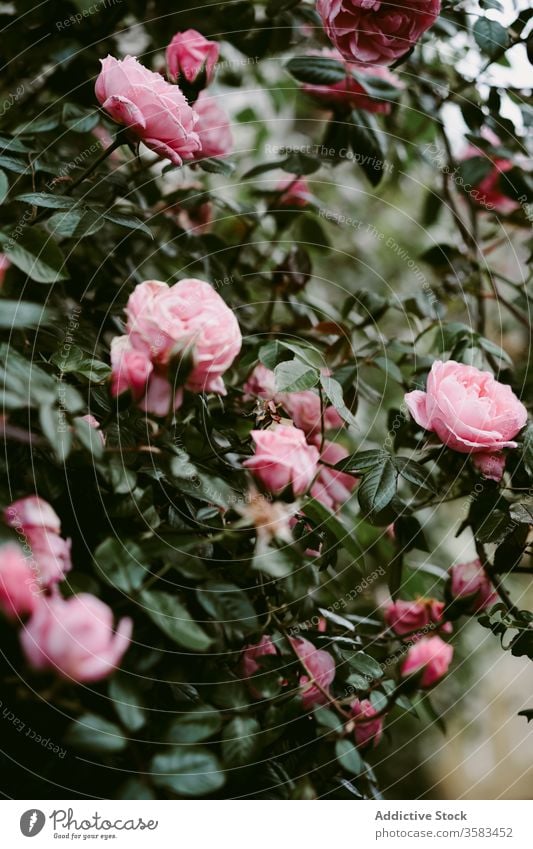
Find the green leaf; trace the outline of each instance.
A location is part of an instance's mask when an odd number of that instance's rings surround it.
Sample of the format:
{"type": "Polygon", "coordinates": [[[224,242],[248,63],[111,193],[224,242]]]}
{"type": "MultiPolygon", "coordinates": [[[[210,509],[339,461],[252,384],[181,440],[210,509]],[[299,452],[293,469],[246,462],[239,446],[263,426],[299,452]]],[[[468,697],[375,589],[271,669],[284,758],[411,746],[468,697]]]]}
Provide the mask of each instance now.
{"type": "Polygon", "coordinates": [[[358,751],[352,742],[346,739],[337,741],[335,748],[335,752],[337,760],[345,770],[355,775],[361,774],[364,770],[364,763],[358,751]]]}
{"type": "Polygon", "coordinates": [[[93,714],[88,713],[83,715],[70,726],[65,736],[65,741],[74,747],[85,750],[103,753],[113,753],[122,751],[126,748],[127,742],[120,728],[116,725],[103,718],[93,714]]]}
{"type": "Polygon", "coordinates": [[[100,115],[97,110],[84,108],[72,103],[65,103],[63,107],[62,119],[67,128],[78,133],[88,133],[100,122],[100,115]]]}
{"type": "Polygon", "coordinates": [[[384,449],[376,449],[361,452],[357,452],[338,462],[334,467],[340,470],[355,474],[362,474],[380,465],[391,456],[384,449]]]}
{"type": "Polygon", "coordinates": [[[36,227],[26,227],[18,237],[4,232],[0,233],[0,242],[1,248],[12,263],[29,276],[34,281],[45,283],[54,283],[68,278],[68,273],[65,266],[65,257],[56,243],[47,232],[36,227]]]}
{"type": "Polygon", "coordinates": [[[9,191],[9,183],[6,174],[0,170],[0,204],[3,203],[9,191]]]}
{"type": "Polygon", "coordinates": [[[140,602],[143,606],[144,611],[152,620],[168,637],[181,646],[192,651],[204,651],[211,645],[212,640],[198,624],[194,621],[186,608],[175,596],[159,591],[150,591],[146,590],[140,593],[140,602]]]}
{"type": "Polygon", "coordinates": [[[254,717],[236,716],[225,727],[222,739],[222,755],[225,766],[236,767],[251,763],[258,746],[257,737],[261,732],[261,727],[254,717]]]}
{"type": "Polygon", "coordinates": [[[146,721],[147,717],[143,703],[135,684],[135,678],[132,676],[127,676],[123,673],[118,673],[111,680],[109,686],[109,694],[114,703],[114,707],[118,716],[125,727],[131,732],[135,732],[142,728],[146,721]]]}
{"type": "Polygon", "coordinates": [[[76,417],[73,422],[74,429],[77,439],[86,450],[97,460],[101,459],[104,453],[104,445],[102,439],[102,435],[99,429],[92,427],[84,418],[76,417]]]}
{"type": "Polygon", "coordinates": [[[173,747],[170,751],[155,756],[152,760],[150,767],[153,783],[158,786],[182,796],[195,798],[207,795],[218,790],[223,786],[225,779],[216,756],[206,749],[199,747],[182,746],[184,747],[173,747]]]}
{"type": "Polygon", "coordinates": [[[28,193],[17,195],[15,199],[19,201],[27,203],[33,206],[65,210],[74,207],[79,202],[72,198],[41,192],[36,192],[34,193],[28,193]]]}
{"type": "Polygon", "coordinates": [[[507,31],[499,22],[483,17],[479,17],[474,25],[473,30],[475,40],[478,46],[487,56],[492,57],[496,55],[500,52],[507,46],[509,39],[507,31]]]}
{"type": "Polygon", "coordinates": [[[72,433],[64,411],[54,406],[46,404],[40,407],[39,414],[39,420],[43,433],[54,450],[57,460],[62,463],[68,458],[72,444],[72,433]]]}
{"type": "Polygon", "coordinates": [[[174,744],[202,742],[214,736],[220,729],[222,725],[222,717],[217,709],[207,704],[202,704],[188,712],[177,716],[173,719],[164,736],[165,742],[174,744]]]}
{"type": "Polygon", "coordinates": [[[298,392],[310,389],[318,383],[319,379],[319,374],[317,370],[307,365],[297,358],[290,361],[281,363],[275,367],[276,392],[298,392]]]}
{"type": "Polygon", "coordinates": [[[258,358],[261,363],[271,370],[274,370],[278,363],[291,359],[291,354],[281,342],[277,340],[272,341],[274,342],[270,342],[260,348],[258,354],[258,358]]]}
{"type": "Polygon", "coordinates": [[[213,580],[200,587],[197,592],[198,600],[208,615],[214,619],[216,623],[229,626],[234,629],[241,630],[245,633],[256,631],[258,627],[258,622],[256,612],[246,593],[234,584],[228,582],[213,580]]]}
{"type": "Polygon", "coordinates": [[[315,85],[323,85],[327,86],[345,80],[347,75],[346,69],[343,63],[335,59],[321,56],[299,56],[292,59],[287,63],[286,67],[290,74],[298,81],[315,85]]]}
{"type": "Polygon", "coordinates": [[[286,547],[278,548],[271,546],[254,554],[252,565],[252,569],[267,575],[274,579],[282,579],[288,577],[293,571],[295,567],[294,557],[291,550],[286,547]]]}
{"type": "Polygon", "coordinates": [[[342,387],[340,383],[326,374],[321,374],[320,379],[323,391],[326,397],[335,408],[346,423],[354,427],[358,427],[356,419],[345,403],[344,400],[342,387]]]}
{"type": "Polygon", "coordinates": [[[147,235],[151,238],[153,238],[153,234],[147,225],[140,219],[131,215],[127,215],[112,211],[108,211],[102,214],[104,218],[120,226],[130,229],[139,230],[147,235]]]}
{"type": "Polygon", "coordinates": [[[197,161],[197,163],[201,169],[209,173],[219,174],[228,177],[233,173],[236,167],[235,164],[226,159],[216,158],[205,158],[197,161]]]}
{"type": "Polygon", "coordinates": [[[0,329],[8,329],[35,328],[41,325],[50,324],[52,320],[52,313],[41,305],[22,301],[0,299],[0,329]]]}
{"type": "Polygon", "coordinates": [[[358,651],[354,653],[349,653],[343,650],[343,655],[351,666],[361,675],[366,677],[366,679],[374,680],[382,677],[384,673],[382,667],[374,658],[362,651],[358,651]]]}
{"type": "Polygon", "coordinates": [[[378,513],[390,504],[396,493],[398,474],[391,459],[389,458],[379,465],[374,467],[365,473],[363,479],[358,488],[358,497],[361,508],[365,514],[378,513]]]}
{"type": "Polygon", "coordinates": [[[373,116],[360,110],[353,110],[350,117],[350,143],[356,160],[373,186],[379,185],[383,176],[385,154],[382,148],[379,138],[379,128],[373,116]]]}
{"type": "Polygon", "coordinates": [[[0,155],[0,167],[16,173],[23,174],[29,173],[29,165],[25,162],[9,156],[4,155],[0,155]]]}
{"type": "Polygon", "coordinates": [[[113,538],[108,538],[98,546],[95,552],[95,568],[97,575],[105,580],[108,584],[125,593],[129,594],[140,588],[145,577],[150,574],[150,570],[144,563],[142,551],[138,545],[132,541],[113,538]]]}
{"type": "Polygon", "coordinates": [[[86,207],[76,207],[64,212],[57,212],[48,219],[46,223],[47,229],[56,236],[68,238],[76,238],[78,239],[92,235],[102,228],[104,221],[103,213],[86,207]]]}
{"type": "Polygon", "coordinates": [[[337,542],[351,555],[354,560],[352,567],[360,568],[359,563],[363,553],[357,541],[339,518],[318,501],[314,499],[310,499],[303,507],[304,514],[310,518],[316,525],[319,531],[322,527],[326,528],[337,542]]]}
{"type": "Polygon", "coordinates": [[[403,457],[395,457],[393,460],[394,465],[399,473],[403,478],[416,486],[430,491],[434,494],[438,494],[436,489],[431,479],[427,468],[412,459],[403,457]]]}

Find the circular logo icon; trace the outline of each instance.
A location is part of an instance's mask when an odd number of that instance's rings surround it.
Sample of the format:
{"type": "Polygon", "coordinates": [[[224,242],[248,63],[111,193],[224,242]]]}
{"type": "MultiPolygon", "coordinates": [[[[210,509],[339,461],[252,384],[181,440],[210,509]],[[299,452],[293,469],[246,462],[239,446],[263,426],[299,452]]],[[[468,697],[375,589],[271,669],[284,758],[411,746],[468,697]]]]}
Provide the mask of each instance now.
{"type": "Polygon", "coordinates": [[[37,809],[30,809],[23,813],[20,819],[20,828],[23,835],[27,837],[33,837],[40,833],[44,826],[46,821],[45,813],[37,809]]]}

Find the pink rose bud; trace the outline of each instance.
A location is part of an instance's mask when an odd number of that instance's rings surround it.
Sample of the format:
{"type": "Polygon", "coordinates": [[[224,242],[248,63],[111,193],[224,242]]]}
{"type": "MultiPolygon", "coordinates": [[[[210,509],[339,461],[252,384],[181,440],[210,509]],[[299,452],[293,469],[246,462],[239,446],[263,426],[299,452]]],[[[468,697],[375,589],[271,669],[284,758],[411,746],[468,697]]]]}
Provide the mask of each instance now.
{"type": "Polygon", "coordinates": [[[318,0],[317,10],[322,19],[326,33],[335,46],[346,59],[364,64],[389,65],[406,53],[435,22],[440,12],[440,0],[405,0],[400,4],[385,2],[381,0],[318,0]]]}
{"type": "MultiPolygon", "coordinates": [[[[250,645],[245,648],[241,656],[240,665],[240,673],[243,678],[250,678],[256,674],[261,668],[261,657],[268,655],[276,655],[278,652],[270,636],[263,635],[259,643],[250,645]]],[[[249,689],[254,698],[260,698],[261,694],[257,689],[250,685],[249,689]]]]}
{"type": "Polygon", "coordinates": [[[400,600],[390,603],[385,610],[385,622],[398,636],[414,634],[418,631],[428,631],[432,625],[446,633],[451,632],[452,628],[451,623],[443,621],[444,603],[433,599],[420,599],[416,601],[400,600]]]}
{"type": "Polygon", "coordinates": [[[168,158],[174,165],[181,166],[184,160],[194,159],[200,148],[200,142],[195,128],[198,118],[178,86],[166,82],[162,76],[144,67],[135,57],[126,56],[122,61],[108,55],[101,63],[102,68],[95,85],[95,93],[98,101],[109,115],[119,124],[128,128],[130,136],[142,142],[162,158],[168,158]]]}
{"type": "MultiPolygon", "coordinates": [[[[328,467],[321,462],[318,467],[318,475],[311,488],[311,495],[329,509],[334,511],[348,501],[358,481],[355,477],[328,467]]],[[[321,461],[330,465],[334,465],[349,456],[349,452],[342,446],[326,440],[322,450],[321,461]]]]}
{"type": "Polygon", "coordinates": [[[308,490],[316,474],[319,452],[316,447],[307,444],[303,431],[293,427],[280,426],[270,430],[253,430],[251,435],[255,443],[255,455],[244,462],[243,466],[249,469],[268,491],[278,495],[291,485],[294,496],[302,495],[308,490]]]}
{"type": "Polygon", "coordinates": [[[472,455],[472,461],[475,468],[486,478],[497,482],[501,482],[506,464],[506,457],[500,453],[478,453],[472,455]]]}
{"type": "Polygon", "coordinates": [[[214,98],[210,97],[203,91],[194,105],[194,109],[198,116],[198,122],[196,129],[200,140],[201,148],[194,158],[198,159],[217,157],[229,155],[233,149],[233,138],[230,123],[227,115],[214,98]]]}
{"type": "Polygon", "coordinates": [[[61,533],[61,525],[59,517],[49,503],[37,496],[29,496],[13,502],[10,506],[5,509],[4,514],[5,521],[8,526],[17,529],[24,529],[33,528],[46,529],[56,534],[61,533]]]}
{"type": "Polygon", "coordinates": [[[37,603],[41,589],[36,580],[36,576],[23,555],[21,548],[12,542],[0,547],[0,608],[8,618],[17,619],[24,615],[33,613],[37,603]]]}
{"type": "Polygon", "coordinates": [[[449,585],[449,591],[453,599],[465,602],[464,612],[477,613],[496,603],[498,597],[479,559],[452,566],[449,571],[450,578],[449,585]]]}
{"type": "Polygon", "coordinates": [[[453,648],[438,636],[433,636],[429,638],[422,638],[409,648],[407,655],[401,666],[401,674],[403,678],[420,673],[419,686],[425,689],[431,687],[443,678],[447,672],[453,658],[453,648]]]}
{"type": "Polygon", "coordinates": [[[435,361],[428,376],[426,391],[412,391],[405,396],[405,402],[415,421],[422,427],[435,433],[446,446],[461,453],[489,453],[498,452],[505,448],[516,448],[517,444],[513,439],[525,425],[527,420],[527,410],[508,385],[497,382],[490,373],[453,361],[435,361]]]}
{"type": "Polygon", "coordinates": [[[45,501],[37,496],[29,496],[15,502],[4,511],[5,523],[15,529],[23,546],[23,551],[27,548],[35,578],[42,587],[49,587],[63,580],[65,574],[72,569],[70,554],[71,542],[60,537],[61,526],[59,518],[51,506],[45,501]]]}
{"type": "MultiPolygon", "coordinates": [[[[327,85],[321,85],[305,84],[302,89],[326,108],[340,107],[347,110],[360,109],[373,113],[390,114],[392,107],[390,96],[385,95],[381,98],[370,94],[365,86],[365,78],[377,78],[390,87],[400,90],[404,87],[398,77],[383,66],[358,64],[352,67],[349,62],[345,62],[346,77],[340,81],[327,85]]],[[[317,55],[343,62],[343,57],[336,49],[324,49],[319,53],[315,52],[308,55],[317,55]]]]}
{"type": "Polygon", "coordinates": [[[351,712],[356,720],[354,733],[356,745],[360,748],[374,747],[378,745],[381,739],[383,730],[383,719],[375,716],[377,712],[369,700],[365,699],[362,700],[356,699],[350,705],[351,712]]]}
{"type": "Polygon", "coordinates": [[[54,670],[61,676],[79,682],[90,682],[99,680],[111,674],[117,667],[130,643],[132,628],[132,620],[124,617],[119,623],[117,629],[113,632],[113,613],[109,607],[93,595],[84,593],[66,600],[57,595],[41,601],[32,617],[21,632],[21,644],[28,663],[37,670],[54,670]]]}
{"type": "Polygon", "coordinates": [[[278,208],[295,208],[302,209],[307,207],[312,199],[312,195],[307,182],[304,178],[297,178],[292,175],[288,175],[280,180],[276,186],[275,191],[281,195],[276,199],[275,204],[278,208]]]}
{"type": "Polygon", "coordinates": [[[182,76],[189,83],[194,83],[201,74],[205,72],[205,81],[204,85],[208,85],[213,79],[215,66],[219,56],[219,47],[217,43],[207,39],[200,33],[193,29],[175,34],[166,50],[166,59],[169,77],[179,82],[182,76]]]}
{"type": "Polygon", "coordinates": [[[8,269],[12,265],[5,253],[0,253],[0,287],[3,285],[4,279],[8,269]]]}
{"type": "Polygon", "coordinates": [[[293,649],[300,659],[304,668],[308,674],[301,675],[299,679],[301,701],[305,710],[309,710],[316,706],[327,704],[329,700],[322,690],[328,691],[331,684],[334,679],[336,670],[334,659],[329,653],[323,650],[316,649],[313,644],[301,637],[289,637],[293,649]],[[320,688],[315,685],[320,684],[320,688]]]}
{"type": "Polygon", "coordinates": [[[148,355],[145,350],[137,350],[132,347],[128,336],[122,336],[113,338],[111,345],[111,360],[112,372],[111,393],[115,398],[127,391],[131,392],[134,400],[139,401],[145,394],[148,381],[153,371],[153,366],[148,355]]]}

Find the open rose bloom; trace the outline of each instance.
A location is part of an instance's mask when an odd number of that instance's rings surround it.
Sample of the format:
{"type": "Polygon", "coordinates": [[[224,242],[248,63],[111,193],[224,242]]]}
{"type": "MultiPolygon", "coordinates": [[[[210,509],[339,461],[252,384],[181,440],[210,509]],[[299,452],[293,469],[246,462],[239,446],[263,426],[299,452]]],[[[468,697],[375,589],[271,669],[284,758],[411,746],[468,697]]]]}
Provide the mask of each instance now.
{"type": "Polygon", "coordinates": [[[243,466],[251,471],[256,479],[269,491],[279,495],[290,486],[295,496],[301,495],[308,490],[317,472],[319,453],[318,448],[307,444],[303,431],[293,427],[279,426],[269,430],[253,430],[251,435],[255,443],[255,455],[243,462],[243,466]]]}
{"type": "Polygon", "coordinates": [[[404,678],[413,675],[419,675],[419,686],[424,689],[432,687],[446,675],[453,657],[453,647],[446,643],[438,636],[427,637],[416,642],[409,650],[406,657],[401,666],[401,674],[404,678]]]}
{"type": "Polygon", "coordinates": [[[204,158],[219,157],[231,154],[233,147],[233,137],[230,122],[226,113],[219,105],[216,99],[202,92],[194,105],[194,109],[198,117],[196,128],[201,148],[196,158],[204,158]]]}
{"type": "Polygon", "coordinates": [[[317,10],[322,19],[326,33],[334,45],[346,59],[365,64],[389,65],[406,53],[435,22],[440,12],[440,0],[404,0],[400,3],[377,0],[318,0],[317,10]]]}
{"type": "Polygon", "coordinates": [[[131,137],[140,141],[161,157],[167,158],[175,165],[179,166],[198,155],[201,145],[195,126],[199,119],[178,87],[169,83],[160,75],[146,68],[134,57],[128,56],[121,60],[108,56],[101,61],[102,68],[95,85],[96,97],[107,113],[119,124],[128,128],[131,137]]]}
{"type": "Polygon", "coordinates": [[[443,621],[444,603],[431,598],[413,601],[405,600],[398,600],[389,604],[385,610],[385,620],[388,626],[398,635],[417,636],[417,632],[426,633],[433,629],[449,633],[452,629],[451,623],[443,621]]]}
{"type": "Polygon", "coordinates": [[[463,612],[478,613],[496,603],[498,596],[479,559],[468,562],[454,565],[449,571],[450,578],[449,583],[449,589],[450,595],[453,600],[462,602],[463,612]]]}
{"type": "Polygon", "coordinates": [[[176,33],[172,39],[166,50],[166,59],[169,76],[179,82],[180,77],[184,77],[188,83],[192,83],[196,81],[200,74],[205,73],[205,85],[209,84],[212,80],[219,53],[219,47],[217,43],[207,39],[200,33],[192,28],[182,32],[176,33]]]}
{"type": "Polygon", "coordinates": [[[417,424],[429,431],[434,432],[445,445],[454,450],[463,453],[497,454],[504,449],[518,447],[514,439],[526,424],[528,412],[509,386],[496,381],[490,373],[451,360],[447,362],[435,361],[428,376],[426,391],[416,390],[405,395],[405,401],[410,412],[417,424]]]}

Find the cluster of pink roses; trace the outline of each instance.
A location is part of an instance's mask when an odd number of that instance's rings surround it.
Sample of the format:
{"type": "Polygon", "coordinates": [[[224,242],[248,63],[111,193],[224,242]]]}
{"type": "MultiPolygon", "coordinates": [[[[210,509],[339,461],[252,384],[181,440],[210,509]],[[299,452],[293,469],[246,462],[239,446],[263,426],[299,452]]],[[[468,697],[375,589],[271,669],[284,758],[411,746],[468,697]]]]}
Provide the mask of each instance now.
{"type": "Polygon", "coordinates": [[[164,416],[181,405],[183,396],[182,386],[193,392],[210,392],[226,394],[222,376],[230,367],[241,348],[242,338],[238,323],[232,311],[209,283],[195,279],[184,279],[172,286],[158,281],[146,281],[138,285],[130,297],[126,309],[127,322],[125,335],[113,339],[111,349],[112,377],[112,394],[117,397],[128,390],[140,408],[157,416],[164,416]],[[173,386],[173,376],[185,362],[187,371],[177,386],[173,386]]]}
{"type": "Polygon", "coordinates": [[[70,543],[60,536],[61,528],[59,517],[48,503],[37,496],[31,496],[15,502],[6,509],[4,515],[6,523],[16,531],[22,544],[8,543],[0,548],[0,609],[13,620],[29,617],[22,627],[20,638],[23,651],[29,664],[39,670],[53,670],[62,676],[78,682],[98,680],[113,672],[131,642],[132,623],[129,618],[122,619],[114,632],[112,610],[97,598],[86,593],[66,599],[59,594],[58,585],[71,568],[70,543]]]}
{"type": "Polygon", "coordinates": [[[167,49],[168,77],[175,82],[167,82],[162,75],[146,68],[135,57],[127,56],[120,61],[110,55],[101,61],[102,67],[95,86],[96,97],[107,113],[119,124],[126,128],[130,139],[143,142],[147,147],[163,158],[167,158],[175,165],[180,166],[186,161],[225,155],[231,151],[233,141],[228,117],[215,100],[202,91],[192,106],[178,85],[180,81],[194,82],[202,74],[204,85],[211,81],[218,56],[218,45],[206,39],[193,29],[175,35],[167,49]]]}
{"type": "MultiPolygon", "coordinates": [[[[244,386],[245,395],[260,398],[269,403],[274,412],[277,405],[281,405],[291,418],[294,426],[277,425],[273,429],[252,431],[255,448],[254,456],[244,462],[244,466],[250,470],[265,489],[278,496],[291,485],[293,495],[298,496],[310,490],[310,494],[333,511],[347,501],[356,483],[354,477],[335,470],[329,467],[348,456],[348,451],[337,443],[326,440],[320,452],[321,438],[321,404],[319,395],[311,390],[288,393],[276,393],[274,373],[259,363],[244,386]]],[[[325,431],[341,428],[343,423],[335,407],[329,406],[323,410],[323,423],[325,431]]]]}

